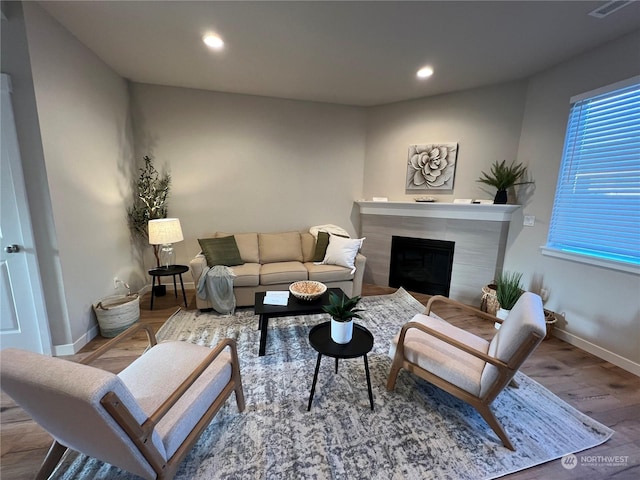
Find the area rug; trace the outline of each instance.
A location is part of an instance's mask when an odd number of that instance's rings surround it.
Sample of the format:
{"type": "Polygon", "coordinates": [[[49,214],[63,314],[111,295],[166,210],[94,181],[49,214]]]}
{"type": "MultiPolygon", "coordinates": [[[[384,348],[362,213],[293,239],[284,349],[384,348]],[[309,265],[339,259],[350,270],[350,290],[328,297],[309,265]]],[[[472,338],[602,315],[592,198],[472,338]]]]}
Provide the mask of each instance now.
{"type": "MultiPolygon", "coordinates": [[[[265,357],[258,357],[259,330],[252,309],[243,309],[230,316],[192,311],[177,311],[157,333],[160,340],[174,339],[211,346],[226,336],[237,339],[247,410],[239,414],[232,395],[181,465],[176,477],[181,480],[242,479],[398,479],[491,479],[515,472],[599,445],[611,437],[613,431],[578,411],[527,376],[518,373],[519,388],[508,388],[493,402],[493,409],[517,449],[515,453],[505,448],[490,428],[473,408],[413,375],[401,371],[394,392],[387,392],[385,387],[391,361],[387,354],[391,339],[414,314],[425,308],[401,288],[395,294],[363,298],[361,304],[365,311],[360,322],[373,333],[375,340],[369,359],[375,406],[374,412],[370,409],[362,358],[340,361],[339,370],[335,375],[333,359],[323,358],[311,412],[306,410],[317,354],[307,343],[310,327],[328,319],[325,314],[271,319],[265,357]]],[[[72,452],[55,472],[54,479],[133,479],[137,477],[93,459],[72,452]]]]}

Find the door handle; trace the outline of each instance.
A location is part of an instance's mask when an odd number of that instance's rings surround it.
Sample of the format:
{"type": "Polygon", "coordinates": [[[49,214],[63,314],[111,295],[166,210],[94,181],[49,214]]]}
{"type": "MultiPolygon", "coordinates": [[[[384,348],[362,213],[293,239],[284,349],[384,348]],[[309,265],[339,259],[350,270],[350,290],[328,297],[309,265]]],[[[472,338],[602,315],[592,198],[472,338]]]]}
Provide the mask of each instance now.
{"type": "Polygon", "coordinates": [[[5,252],[8,253],[18,253],[20,250],[20,246],[16,244],[13,244],[6,247],[5,248],[5,252]]]}

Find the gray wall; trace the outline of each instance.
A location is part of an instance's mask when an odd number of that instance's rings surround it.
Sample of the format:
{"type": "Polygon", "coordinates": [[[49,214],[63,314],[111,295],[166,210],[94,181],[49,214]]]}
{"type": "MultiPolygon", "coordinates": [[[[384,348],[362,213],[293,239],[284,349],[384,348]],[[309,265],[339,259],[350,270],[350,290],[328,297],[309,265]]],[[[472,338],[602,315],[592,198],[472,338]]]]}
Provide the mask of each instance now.
{"type": "Polygon", "coordinates": [[[615,356],[620,356],[640,364],[640,278],[636,275],[544,256],[538,250],[546,242],[569,110],[569,101],[572,96],[640,74],[640,31],[567,62],[531,78],[527,92],[525,113],[518,154],[518,160],[530,163],[536,187],[530,203],[525,206],[524,213],[536,215],[536,225],[532,228],[512,225],[505,262],[505,268],[525,272],[524,278],[529,286],[543,285],[550,293],[546,306],[552,310],[566,313],[566,322],[560,327],[572,336],[578,337],[577,345],[588,348],[581,340],[591,343],[615,356]]]}
{"type": "Polygon", "coordinates": [[[185,264],[199,252],[197,240],[217,231],[236,232],[294,230],[307,229],[311,226],[329,223],[340,225],[354,235],[359,225],[352,217],[353,202],[361,195],[364,160],[365,111],[358,108],[317,103],[285,100],[134,83],[131,89],[137,158],[147,154],[155,158],[157,168],[167,167],[173,177],[169,204],[169,215],[180,218],[185,240],[175,245],[177,262],[185,264]]]}
{"type": "MultiPolygon", "coordinates": [[[[52,215],[55,237],[51,239],[51,247],[40,253],[60,267],[56,274],[61,277],[63,287],[49,286],[47,277],[43,279],[47,296],[47,306],[60,300],[59,314],[49,318],[54,345],[67,345],[75,342],[84,343],[86,334],[96,324],[90,305],[104,296],[114,294],[113,279],[115,275],[126,277],[131,272],[132,257],[123,204],[129,197],[129,170],[132,163],[131,132],[128,117],[129,102],[126,81],[110,69],[94,54],[80,43],[35,3],[23,3],[39,124],[45,163],[36,167],[40,174],[32,188],[40,189],[45,171],[50,193],[50,205],[44,205],[45,214],[52,215]]],[[[41,215],[37,208],[32,208],[33,215],[41,215]]],[[[28,174],[26,182],[31,183],[32,177],[28,174]]]]}
{"type": "Polygon", "coordinates": [[[32,74],[24,13],[20,2],[2,2],[2,11],[7,20],[2,20],[1,63],[2,72],[10,75],[13,89],[12,101],[24,175],[26,183],[25,187],[32,219],[32,225],[37,252],[38,264],[42,283],[44,288],[43,294],[53,344],[67,343],[71,337],[66,310],[66,303],[59,259],[57,241],[42,143],[32,74]]]}
{"type": "Polygon", "coordinates": [[[367,117],[367,134],[364,179],[364,196],[366,200],[381,196],[397,201],[411,201],[419,193],[405,194],[405,183],[409,145],[445,142],[458,142],[458,153],[453,192],[438,193],[438,190],[425,192],[442,202],[451,202],[455,198],[475,198],[493,199],[494,192],[485,192],[476,181],[481,171],[489,168],[492,162],[504,160],[510,161],[516,158],[526,92],[526,80],[472,90],[370,108],[367,117]]]}

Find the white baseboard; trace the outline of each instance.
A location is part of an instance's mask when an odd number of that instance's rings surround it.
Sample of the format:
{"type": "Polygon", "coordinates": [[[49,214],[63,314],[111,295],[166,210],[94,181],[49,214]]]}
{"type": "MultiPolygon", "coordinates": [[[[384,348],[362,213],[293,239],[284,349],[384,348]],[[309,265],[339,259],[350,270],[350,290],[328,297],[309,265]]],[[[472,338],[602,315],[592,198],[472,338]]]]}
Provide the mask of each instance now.
{"type": "Polygon", "coordinates": [[[635,375],[640,376],[640,364],[632,361],[592,343],[566,331],[555,328],[552,335],[558,338],[587,352],[592,354],[621,368],[635,375]]]}
{"type": "MultiPolygon", "coordinates": [[[[71,344],[53,345],[52,350],[52,356],[67,356],[75,354],[99,334],[99,326],[95,324],[84,334],[74,342],[71,344]]],[[[140,289],[137,293],[141,296],[151,291],[151,285],[147,284],[140,289]]],[[[195,288],[194,282],[184,282],[185,290],[195,288]]],[[[171,282],[165,284],[167,288],[167,291],[174,291],[173,283],[171,282]]],[[[178,284],[177,288],[180,292],[180,287],[178,284]]]]}
{"type": "Polygon", "coordinates": [[[66,356],[75,354],[86,345],[88,344],[90,340],[97,336],[99,332],[99,328],[97,324],[90,328],[88,332],[83,335],[72,344],[54,345],[52,349],[52,355],[57,357],[58,356],[66,356]]]}

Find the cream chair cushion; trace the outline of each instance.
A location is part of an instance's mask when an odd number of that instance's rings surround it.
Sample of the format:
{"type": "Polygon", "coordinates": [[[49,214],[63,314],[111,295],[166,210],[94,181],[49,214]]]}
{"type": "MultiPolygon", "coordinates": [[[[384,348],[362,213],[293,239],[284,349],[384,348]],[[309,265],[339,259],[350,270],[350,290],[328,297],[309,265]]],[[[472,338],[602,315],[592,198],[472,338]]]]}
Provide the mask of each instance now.
{"type": "MultiPolygon", "coordinates": [[[[480,380],[486,362],[415,328],[411,328],[407,332],[404,345],[404,354],[406,360],[436,375],[474,395],[478,395],[480,391],[480,380]]],[[[454,326],[434,314],[430,315],[417,314],[410,320],[429,327],[484,353],[489,350],[489,342],[475,335],[454,326]]],[[[390,358],[394,357],[399,337],[399,333],[393,340],[389,352],[390,358]]]]}
{"type": "MultiPolygon", "coordinates": [[[[531,292],[524,292],[514,306],[491,341],[488,351],[488,355],[510,364],[514,355],[522,346],[532,333],[543,339],[546,334],[546,327],[541,297],[531,292]]],[[[481,389],[480,396],[484,395],[498,378],[498,371],[495,366],[487,364],[481,378],[481,389]]],[[[521,364],[516,364],[514,368],[519,368],[521,364]]]]}
{"type": "MultiPolygon", "coordinates": [[[[182,342],[166,342],[157,345],[146,352],[118,375],[129,389],[146,415],[151,415],[209,354],[211,350],[198,345],[182,342]]],[[[231,378],[232,373],[231,358],[228,352],[223,352],[207,369],[156,426],[168,458],[172,456],[211,405],[213,399],[217,398],[231,378]]]]}
{"type": "MultiPolygon", "coordinates": [[[[2,385],[30,416],[54,437],[57,442],[72,449],[113,464],[144,478],[155,478],[156,474],[143,456],[100,403],[106,392],[114,391],[139,423],[143,422],[147,416],[137,404],[133,396],[118,376],[97,368],[21,350],[5,349],[2,353],[2,385]]],[[[167,454],[158,433],[154,432],[151,439],[162,456],[167,454]]]]}
{"type": "MultiPolygon", "coordinates": [[[[107,392],[113,391],[133,414],[137,422],[142,423],[156,410],[211,352],[209,348],[184,342],[166,342],[154,346],[117,375],[94,367],[21,350],[7,349],[2,352],[2,369],[3,389],[7,388],[29,414],[62,445],[120,467],[144,478],[156,478],[155,472],[101,404],[101,400],[107,392]]],[[[224,351],[205,371],[162,419],[152,433],[152,442],[166,461],[171,457],[232,378],[231,355],[224,351]]]]}

